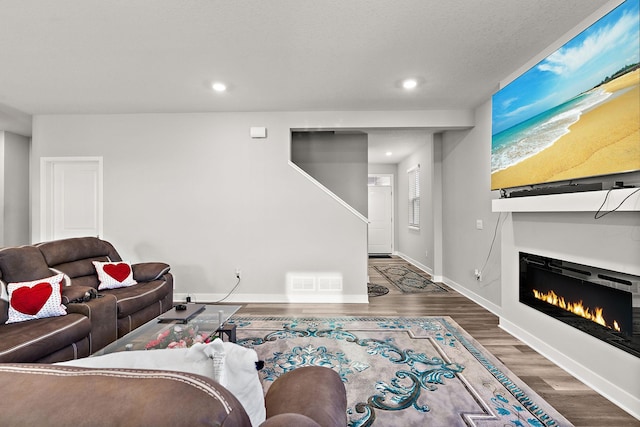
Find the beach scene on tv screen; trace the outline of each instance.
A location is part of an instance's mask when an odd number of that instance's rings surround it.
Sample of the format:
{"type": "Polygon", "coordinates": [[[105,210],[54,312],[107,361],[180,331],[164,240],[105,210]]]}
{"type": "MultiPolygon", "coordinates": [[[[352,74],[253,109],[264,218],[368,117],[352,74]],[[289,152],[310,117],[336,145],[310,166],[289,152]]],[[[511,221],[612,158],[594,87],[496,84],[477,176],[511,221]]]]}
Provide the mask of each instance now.
{"type": "Polygon", "coordinates": [[[491,188],[496,189],[509,188],[640,170],[640,0],[627,0],[496,93],[492,98],[491,188]]]}

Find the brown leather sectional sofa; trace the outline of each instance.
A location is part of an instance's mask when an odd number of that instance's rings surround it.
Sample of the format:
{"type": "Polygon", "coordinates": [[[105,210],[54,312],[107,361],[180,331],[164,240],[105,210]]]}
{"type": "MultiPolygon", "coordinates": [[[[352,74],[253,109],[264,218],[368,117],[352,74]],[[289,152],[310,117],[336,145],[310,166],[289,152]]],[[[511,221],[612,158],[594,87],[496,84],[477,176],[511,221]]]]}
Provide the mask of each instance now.
{"type": "MultiPolygon", "coordinates": [[[[45,425],[66,426],[157,426],[198,426],[251,427],[251,423],[242,406],[232,394],[210,378],[182,372],[149,370],[84,368],[44,364],[0,364],[0,388],[6,391],[0,401],[0,418],[4,427],[45,425]]],[[[343,427],[347,425],[346,412],[346,392],[339,375],[329,368],[310,366],[295,369],[278,378],[270,387],[265,398],[267,418],[259,427],[343,427]]]]}
{"type": "Polygon", "coordinates": [[[5,284],[38,280],[63,272],[67,277],[62,292],[62,302],[66,307],[68,315],[7,324],[8,303],[0,300],[0,362],[29,362],[50,363],[86,357],[134,329],[173,307],[173,278],[167,264],[159,262],[132,264],[133,276],[138,284],[128,287],[97,291],[99,282],[93,261],[123,261],[117,251],[109,242],[93,237],[66,239],[25,246],[0,249],[0,278],[5,284]]]}

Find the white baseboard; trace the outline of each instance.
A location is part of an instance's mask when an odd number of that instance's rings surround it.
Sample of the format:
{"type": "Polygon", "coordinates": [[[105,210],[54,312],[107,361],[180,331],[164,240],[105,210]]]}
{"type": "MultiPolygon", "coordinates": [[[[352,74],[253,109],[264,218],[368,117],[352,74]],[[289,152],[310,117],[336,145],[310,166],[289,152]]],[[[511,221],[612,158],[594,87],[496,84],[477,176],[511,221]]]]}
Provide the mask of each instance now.
{"type": "Polygon", "coordinates": [[[499,327],[520,340],[539,353],[599,393],[604,397],[636,418],[640,420],[640,397],[632,395],[596,373],[571,359],[547,344],[535,336],[511,322],[501,318],[499,327]]]}
{"type": "Polygon", "coordinates": [[[456,282],[449,279],[445,277],[440,281],[458,292],[471,300],[481,306],[495,315],[499,317],[502,315],[502,308],[494,303],[462,286],[456,282]]]}
{"type": "Polygon", "coordinates": [[[406,261],[413,265],[432,276],[434,274],[433,273],[432,269],[425,265],[413,259],[407,255],[403,253],[399,252],[396,252],[396,255],[402,258],[406,261]]]}
{"type": "Polygon", "coordinates": [[[483,307],[497,316],[500,316],[502,311],[501,307],[488,300],[451,280],[443,276],[433,276],[432,269],[411,258],[405,254],[398,252],[395,254],[413,265],[432,276],[432,280],[435,282],[440,282],[445,284],[483,307]]]}
{"type": "MultiPolygon", "coordinates": [[[[295,303],[326,304],[330,303],[337,304],[349,303],[358,304],[368,304],[368,295],[340,295],[338,294],[324,295],[320,293],[310,293],[309,295],[299,294],[294,295],[278,294],[232,294],[222,302],[229,303],[295,303]]],[[[227,294],[203,293],[174,293],[174,301],[178,302],[182,302],[186,301],[187,296],[191,296],[191,302],[197,303],[202,302],[214,303],[225,297],[227,294]]]]}

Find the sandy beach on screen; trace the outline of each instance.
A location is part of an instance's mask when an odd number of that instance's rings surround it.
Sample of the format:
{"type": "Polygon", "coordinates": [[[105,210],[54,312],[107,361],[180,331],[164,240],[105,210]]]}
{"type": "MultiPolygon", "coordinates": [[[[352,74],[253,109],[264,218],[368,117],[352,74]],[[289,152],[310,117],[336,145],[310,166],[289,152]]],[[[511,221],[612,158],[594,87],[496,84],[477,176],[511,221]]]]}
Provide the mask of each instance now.
{"type": "Polygon", "coordinates": [[[610,100],[583,114],[577,122],[570,126],[570,132],[563,136],[550,147],[536,155],[506,169],[493,173],[491,177],[492,189],[527,185],[533,182],[549,182],[567,180],[580,176],[600,175],[622,170],[631,170],[640,169],[640,68],[603,85],[606,91],[614,93],[610,100]],[[629,90],[618,97],[615,92],[624,89],[629,90]],[[610,127],[612,122],[616,123],[615,128],[610,127]]]}

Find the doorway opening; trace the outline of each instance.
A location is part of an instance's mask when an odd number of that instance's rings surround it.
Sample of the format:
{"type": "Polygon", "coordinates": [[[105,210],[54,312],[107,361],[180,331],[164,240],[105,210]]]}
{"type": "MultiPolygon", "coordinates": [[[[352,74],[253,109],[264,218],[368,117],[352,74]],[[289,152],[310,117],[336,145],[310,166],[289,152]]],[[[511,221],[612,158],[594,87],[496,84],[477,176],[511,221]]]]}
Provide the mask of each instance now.
{"type": "Polygon", "coordinates": [[[370,257],[386,257],[392,255],[394,248],[394,213],[393,190],[393,175],[389,174],[368,174],[368,252],[370,257]]]}

